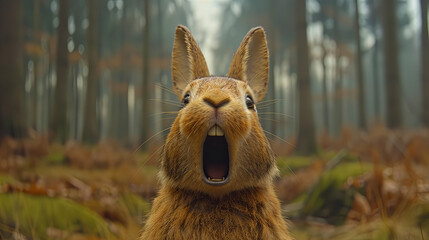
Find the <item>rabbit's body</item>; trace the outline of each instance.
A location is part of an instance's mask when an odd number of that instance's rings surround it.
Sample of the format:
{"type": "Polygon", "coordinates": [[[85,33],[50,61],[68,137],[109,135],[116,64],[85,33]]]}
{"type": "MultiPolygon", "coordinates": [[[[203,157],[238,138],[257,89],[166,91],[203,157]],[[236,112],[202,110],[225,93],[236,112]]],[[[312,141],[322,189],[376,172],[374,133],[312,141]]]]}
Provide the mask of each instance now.
{"type": "Polygon", "coordinates": [[[143,231],[142,239],[290,239],[285,222],[281,215],[280,204],[273,190],[272,179],[278,172],[271,148],[259,123],[254,102],[261,100],[266,92],[268,77],[268,55],[264,31],[260,28],[254,28],[245,37],[233,59],[227,77],[210,77],[204,58],[189,31],[184,26],[179,26],[176,31],[173,58],[172,74],[174,90],[184,104],[175,121],[165,143],[161,164],[160,176],[162,187],[153,204],[152,211],[143,231]]]}
{"type": "Polygon", "coordinates": [[[219,199],[212,198],[202,193],[190,191],[173,189],[164,187],[161,191],[159,197],[156,198],[153,204],[151,219],[146,225],[144,239],[222,239],[226,240],[235,239],[289,239],[285,224],[280,214],[280,206],[272,189],[254,188],[232,192],[219,199]]]}

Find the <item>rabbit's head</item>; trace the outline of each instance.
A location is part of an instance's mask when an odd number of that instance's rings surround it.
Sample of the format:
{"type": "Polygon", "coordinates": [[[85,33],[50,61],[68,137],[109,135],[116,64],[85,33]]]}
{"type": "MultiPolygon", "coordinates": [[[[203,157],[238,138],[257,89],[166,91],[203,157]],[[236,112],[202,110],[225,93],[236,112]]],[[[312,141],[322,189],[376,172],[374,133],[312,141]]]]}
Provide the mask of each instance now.
{"type": "Polygon", "coordinates": [[[182,102],[183,106],[174,122],[165,144],[161,168],[161,178],[164,183],[176,188],[202,192],[215,196],[220,196],[229,192],[245,188],[261,186],[270,182],[277,171],[272,151],[260,125],[255,104],[263,98],[267,89],[269,60],[265,34],[263,29],[259,27],[251,29],[244,38],[233,58],[227,77],[214,77],[210,76],[204,57],[188,29],[183,26],[178,26],[176,30],[172,60],[172,79],[174,91],[182,102]]]}

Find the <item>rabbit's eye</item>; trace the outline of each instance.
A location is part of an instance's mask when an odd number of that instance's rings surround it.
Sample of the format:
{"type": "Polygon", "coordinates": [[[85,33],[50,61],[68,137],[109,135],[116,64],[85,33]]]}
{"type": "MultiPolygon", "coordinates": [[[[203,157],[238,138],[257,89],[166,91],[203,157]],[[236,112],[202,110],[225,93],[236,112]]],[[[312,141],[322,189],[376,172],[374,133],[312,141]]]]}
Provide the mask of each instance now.
{"type": "Polygon", "coordinates": [[[247,95],[246,98],[246,105],[248,108],[249,109],[255,109],[255,104],[253,100],[250,95],[247,95]]]}
{"type": "Polygon", "coordinates": [[[182,100],[183,107],[184,106],[185,106],[189,103],[190,99],[190,94],[188,93],[186,93],[182,100]]]}

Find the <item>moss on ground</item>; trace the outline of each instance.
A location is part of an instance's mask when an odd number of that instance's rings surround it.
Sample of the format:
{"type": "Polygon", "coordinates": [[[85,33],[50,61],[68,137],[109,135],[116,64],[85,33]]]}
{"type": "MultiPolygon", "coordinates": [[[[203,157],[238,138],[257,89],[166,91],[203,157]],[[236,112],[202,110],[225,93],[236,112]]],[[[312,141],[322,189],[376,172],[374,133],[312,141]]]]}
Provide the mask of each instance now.
{"type": "Polygon", "coordinates": [[[144,200],[144,199],[137,195],[132,193],[126,193],[121,196],[121,200],[123,204],[124,204],[130,215],[131,216],[135,219],[137,223],[142,223],[142,222],[149,212],[151,207],[150,208],[150,203],[144,200]]]}
{"type": "Polygon", "coordinates": [[[19,183],[15,178],[9,175],[1,174],[0,175],[0,185],[6,184],[10,184],[13,185],[19,183]]]}
{"type": "Polygon", "coordinates": [[[287,157],[281,157],[277,159],[277,165],[280,171],[280,176],[287,176],[300,169],[306,167],[310,165],[314,162],[315,158],[314,156],[289,156],[287,157]]]}
{"type": "Polygon", "coordinates": [[[68,233],[77,233],[107,239],[115,239],[114,235],[110,232],[107,222],[96,213],[89,209],[79,204],[67,199],[61,198],[53,198],[36,196],[20,193],[14,193],[10,194],[0,194],[0,222],[2,223],[0,227],[0,233],[6,236],[11,229],[19,232],[30,239],[58,239],[48,235],[48,229],[55,229],[62,230],[68,233]]]}
{"type": "Polygon", "coordinates": [[[66,162],[65,156],[64,156],[63,152],[56,150],[54,150],[49,153],[49,154],[44,157],[42,162],[49,165],[58,165],[65,164],[66,162]]]}
{"type": "Polygon", "coordinates": [[[346,188],[343,187],[349,178],[357,177],[371,170],[371,164],[363,163],[356,161],[348,161],[340,164],[331,170],[325,172],[309,194],[307,196],[300,214],[306,216],[313,216],[327,219],[329,223],[336,224],[342,224],[349,210],[350,210],[355,193],[360,190],[352,187],[346,188]]]}

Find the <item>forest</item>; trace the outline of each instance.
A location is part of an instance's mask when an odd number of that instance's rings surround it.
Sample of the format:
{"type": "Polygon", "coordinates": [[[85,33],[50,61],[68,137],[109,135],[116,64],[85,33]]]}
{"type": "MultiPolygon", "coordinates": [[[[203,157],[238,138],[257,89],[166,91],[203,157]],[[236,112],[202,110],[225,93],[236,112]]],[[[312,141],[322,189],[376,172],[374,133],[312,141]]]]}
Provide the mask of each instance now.
{"type": "Polygon", "coordinates": [[[157,175],[164,142],[174,119],[182,105],[172,90],[171,73],[171,56],[176,26],[180,24],[189,28],[205,56],[211,75],[226,75],[233,55],[243,37],[252,27],[262,26],[266,32],[270,59],[268,91],[264,99],[256,104],[260,121],[275,153],[280,174],[275,180],[276,192],[282,204],[282,212],[295,239],[429,239],[429,92],[428,0],[106,0],[0,0],[0,239],[137,239],[159,187],[157,175]]]}

